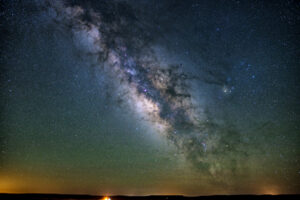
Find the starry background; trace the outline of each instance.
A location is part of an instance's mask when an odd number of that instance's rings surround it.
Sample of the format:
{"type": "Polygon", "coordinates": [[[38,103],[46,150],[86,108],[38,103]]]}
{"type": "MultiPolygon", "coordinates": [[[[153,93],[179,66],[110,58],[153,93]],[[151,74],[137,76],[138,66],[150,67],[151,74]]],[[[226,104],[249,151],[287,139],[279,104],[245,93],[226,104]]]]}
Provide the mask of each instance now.
{"type": "Polygon", "coordinates": [[[107,1],[26,1],[2,0],[0,16],[1,43],[0,48],[1,79],[0,98],[1,111],[0,126],[0,192],[30,192],[146,195],[151,194],[172,194],[199,195],[252,193],[259,194],[299,193],[300,183],[300,131],[299,36],[300,4],[296,1],[183,1],[175,0],[127,1],[123,0],[107,1]]]}

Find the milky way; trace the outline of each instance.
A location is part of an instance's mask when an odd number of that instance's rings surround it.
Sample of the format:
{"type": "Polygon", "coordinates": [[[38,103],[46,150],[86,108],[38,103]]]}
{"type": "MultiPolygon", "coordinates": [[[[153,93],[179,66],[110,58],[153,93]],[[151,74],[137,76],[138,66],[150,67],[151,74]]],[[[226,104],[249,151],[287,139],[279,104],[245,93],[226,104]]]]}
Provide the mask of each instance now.
{"type": "MultiPolygon", "coordinates": [[[[180,64],[171,65],[158,60],[151,45],[151,37],[147,32],[147,27],[138,21],[134,14],[130,12],[130,7],[123,3],[104,4],[97,10],[90,7],[85,8],[78,6],[69,6],[58,3],[50,2],[45,5],[45,12],[53,18],[53,23],[57,23],[58,27],[68,30],[73,39],[75,44],[88,59],[93,66],[100,70],[103,76],[110,76],[114,81],[116,86],[108,92],[115,94],[119,103],[128,105],[144,122],[150,123],[151,128],[173,143],[184,156],[198,169],[213,176],[216,181],[222,181],[226,175],[233,175],[237,173],[236,168],[247,156],[238,132],[224,124],[219,123],[207,116],[205,105],[200,105],[193,96],[191,82],[196,81],[203,82],[200,76],[195,76],[184,73],[180,64]],[[119,13],[115,15],[104,13],[108,8],[110,13],[119,13]]],[[[209,76],[215,80],[221,79],[216,75],[209,76]]]]}

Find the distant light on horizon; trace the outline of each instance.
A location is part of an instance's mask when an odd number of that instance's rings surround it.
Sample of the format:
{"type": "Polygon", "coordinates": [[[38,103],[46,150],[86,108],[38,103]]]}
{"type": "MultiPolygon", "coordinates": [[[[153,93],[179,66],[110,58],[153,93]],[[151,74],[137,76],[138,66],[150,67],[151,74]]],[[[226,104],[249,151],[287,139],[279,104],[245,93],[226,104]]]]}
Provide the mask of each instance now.
{"type": "Polygon", "coordinates": [[[274,186],[270,186],[272,187],[268,187],[264,188],[262,193],[265,195],[279,195],[281,193],[279,188],[274,186]]]}
{"type": "Polygon", "coordinates": [[[268,190],[270,191],[266,191],[265,194],[266,195],[278,195],[279,193],[273,190],[268,190]]]}

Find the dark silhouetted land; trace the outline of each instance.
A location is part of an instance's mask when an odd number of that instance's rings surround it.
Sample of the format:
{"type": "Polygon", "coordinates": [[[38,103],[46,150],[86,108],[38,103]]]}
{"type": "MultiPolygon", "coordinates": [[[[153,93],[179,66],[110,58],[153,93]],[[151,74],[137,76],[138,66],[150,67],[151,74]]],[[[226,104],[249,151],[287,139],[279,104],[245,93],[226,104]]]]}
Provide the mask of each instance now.
{"type": "MultiPolygon", "coordinates": [[[[110,196],[111,200],[193,200],[195,199],[200,200],[227,199],[245,200],[250,199],[295,199],[300,200],[300,194],[298,195],[227,195],[205,196],[190,197],[182,196],[162,196],[158,195],[148,196],[110,196]]],[[[19,199],[20,200],[74,200],[78,199],[81,200],[96,200],[94,199],[100,200],[104,198],[103,196],[85,195],[73,195],[51,194],[0,194],[0,199],[3,200],[19,199]]]]}

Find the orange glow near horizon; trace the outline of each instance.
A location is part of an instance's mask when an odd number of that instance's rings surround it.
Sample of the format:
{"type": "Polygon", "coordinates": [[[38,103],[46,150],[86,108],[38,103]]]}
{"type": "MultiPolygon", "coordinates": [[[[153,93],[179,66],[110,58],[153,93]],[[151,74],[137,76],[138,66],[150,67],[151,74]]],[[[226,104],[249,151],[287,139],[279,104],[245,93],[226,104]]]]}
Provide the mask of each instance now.
{"type": "Polygon", "coordinates": [[[272,187],[270,188],[265,188],[263,192],[263,194],[268,195],[277,195],[281,193],[279,192],[277,187],[272,187]]]}
{"type": "Polygon", "coordinates": [[[266,191],[265,194],[268,195],[277,195],[278,193],[272,190],[268,191],[266,191]]]}

